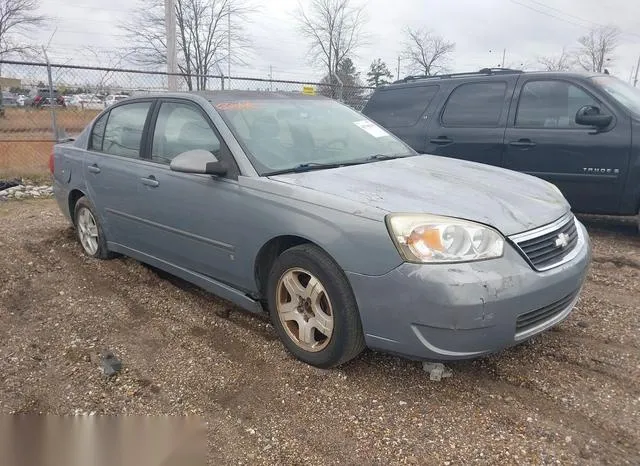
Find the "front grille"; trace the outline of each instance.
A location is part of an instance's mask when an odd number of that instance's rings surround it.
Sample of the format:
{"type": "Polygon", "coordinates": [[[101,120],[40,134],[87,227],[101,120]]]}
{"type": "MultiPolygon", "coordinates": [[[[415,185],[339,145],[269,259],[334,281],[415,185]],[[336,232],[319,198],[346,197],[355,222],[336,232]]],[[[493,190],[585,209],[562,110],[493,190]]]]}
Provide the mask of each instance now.
{"type": "Polygon", "coordinates": [[[575,218],[571,214],[548,226],[528,232],[522,234],[516,235],[511,238],[535,269],[539,271],[546,270],[560,263],[576,246],[578,242],[578,232],[575,218]]]}
{"type": "Polygon", "coordinates": [[[537,326],[544,322],[552,319],[567,308],[577,296],[577,292],[575,292],[551,304],[535,310],[519,315],[516,321],[516,333],[521,333],[537,326]]]}

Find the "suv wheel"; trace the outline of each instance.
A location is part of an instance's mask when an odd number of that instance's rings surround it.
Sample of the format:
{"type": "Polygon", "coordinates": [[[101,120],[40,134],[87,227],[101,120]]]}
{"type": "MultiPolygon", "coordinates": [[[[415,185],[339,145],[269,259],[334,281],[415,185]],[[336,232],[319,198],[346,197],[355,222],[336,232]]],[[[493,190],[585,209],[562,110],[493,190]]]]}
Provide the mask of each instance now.
{"type": "Polygon", "coordinates": [[[84,251],[88,256],[101,259],[108,259],[113,256],[108,250],[106,244],[106,239],[103,230],[93,207],[87,197],[81,197],[76,203],[74,211],[74,223],[78,239],[84,251]]]}
{"type": "Polygon", "coordinates": [[[288,249],[277,258],[271,270],[268,281],[268,298],[271,320],[286,348],[297,358],[311,365],[323,368],[327,368],[342,364],[356,357],[365,347],[364,338],[356,302],[347,280],[342,271],[329,256],[316,246],[305,244],[288,249]]]}

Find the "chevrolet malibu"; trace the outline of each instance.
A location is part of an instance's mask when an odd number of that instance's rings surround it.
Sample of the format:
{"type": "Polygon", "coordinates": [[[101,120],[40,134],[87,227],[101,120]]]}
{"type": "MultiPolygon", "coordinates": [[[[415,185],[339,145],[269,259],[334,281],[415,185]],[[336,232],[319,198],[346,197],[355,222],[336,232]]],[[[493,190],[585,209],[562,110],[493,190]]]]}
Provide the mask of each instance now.
{"type": "Polygon", "coordinates": [[[583,284],[591,253],[588,235],[557,188],[538,178],[480,164],[416,153],[400,140],[356,111],[329,99],[299,94],[224,91],[216,93],[184,93],[128,99],[106,108],[74,141],[56,145],[50,160],[57,203],[76,228],[79,241],[86,255],[104,260],[116,254],[126,255],[187,280],[251,312],[268,312],[282,342],[296,358],[318,367],[333,367],[356,357],[365,347],[421,360],[447,360],[479,357],[522,342],[565,319],[571,313],[583,284]]]}

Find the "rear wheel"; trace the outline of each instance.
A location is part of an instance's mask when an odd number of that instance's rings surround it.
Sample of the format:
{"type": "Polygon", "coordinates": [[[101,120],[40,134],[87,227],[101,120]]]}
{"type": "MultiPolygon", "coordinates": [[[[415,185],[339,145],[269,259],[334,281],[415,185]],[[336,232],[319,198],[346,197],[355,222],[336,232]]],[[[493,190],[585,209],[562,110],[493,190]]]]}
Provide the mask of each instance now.
{"type": "Polygon", "coordinates": [[[101,259],[108,259],[114,256],[107,250],[106,239],[103,230],[91,202],[83,195],[76,203],[74,211],[74,223],[78,239],[84,251],[88,256],[101,259]]]}
{"type": "Polygon", "coordinates": [[[356,357],[365,348],[364,337],[356,302],[348,282],[342,271],[329,256],[316,246],[305,244],[288,249],[277,258],[270,272],[268,283],[268,297],[271,320],[285,346],[297,358],[309,364],[324,368],[332,367],[346,362],[356,357]]]}

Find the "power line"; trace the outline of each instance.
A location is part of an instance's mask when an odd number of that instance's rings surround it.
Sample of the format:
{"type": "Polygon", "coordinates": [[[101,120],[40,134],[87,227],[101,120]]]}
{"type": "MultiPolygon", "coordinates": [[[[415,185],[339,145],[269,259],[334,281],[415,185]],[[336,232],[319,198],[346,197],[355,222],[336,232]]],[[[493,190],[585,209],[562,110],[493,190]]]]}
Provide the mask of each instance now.
{"type": "Polygon", "coordinates": [[[522,6],[531,10],[550,17],[560,20],[578,27],[585,28],[586,26],[566,19],[555,15],[543,10],[538,9],[530,5],[520,2],[516,0],[508,0],[511,2],[518,5],[522,6]]]}
{"type": "Polygon", "coordinates": [[[597,23],[590,20],[585,19],[569,13],[554,7],[552,7],[546,4],[536,0],[528,0],[531,2],[539,5],[562,14],[573,18],[579,21],[580,21],[592,24],[596,26],[602,26],[602,24],[597,23]]]}
{"type": "MultiPolygon", "coordinates": [[[[606,25],[582,18],[559,9],[545,4],[536,0],[527,0],[533,3],[567,16],[579,21],[590,24],[591,26],[585,24],[581,24],[571,20],[556,15],[544,10],[539,9],[535,7],[517,0],[509,0],[510,2],[522,6],[531,10],[581,28],[589,29],[594,26],[601,27],[606,27],[606,25]]],[[[621,30],[622,34],[635,37],[640,39],[640,34],[621,30]]]]}

